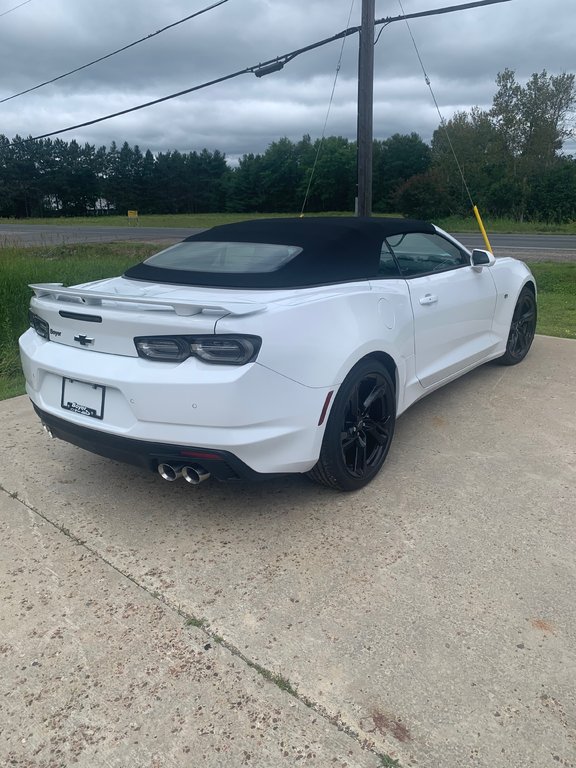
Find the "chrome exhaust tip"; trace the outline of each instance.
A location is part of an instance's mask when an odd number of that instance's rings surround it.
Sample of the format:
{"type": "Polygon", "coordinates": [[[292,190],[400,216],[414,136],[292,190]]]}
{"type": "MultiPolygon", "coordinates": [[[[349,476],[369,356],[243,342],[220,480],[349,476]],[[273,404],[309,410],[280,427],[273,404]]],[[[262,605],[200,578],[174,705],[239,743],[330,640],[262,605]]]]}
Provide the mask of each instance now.
{"type": "Polygon", "coordinates": [[[169,482],[174,482],[182,476],[182,468],[177,466],[176,467],[166,463],[160,463],[158,466],[158,472],[163,479],[169,482]]]}
{"type": "Polygon", "coordinates": [[[209,479],[211,475],[202,467],[198,465],[189,465],[182,468],[182,475],[187,482],[193,485],[199,484],[209,479]]]}
{"type": "Polygon", "coordinates": [[[54,436],[51,430],[46,424],[42,424],[43,429],[49,438],[54,439],[54,436]]]}

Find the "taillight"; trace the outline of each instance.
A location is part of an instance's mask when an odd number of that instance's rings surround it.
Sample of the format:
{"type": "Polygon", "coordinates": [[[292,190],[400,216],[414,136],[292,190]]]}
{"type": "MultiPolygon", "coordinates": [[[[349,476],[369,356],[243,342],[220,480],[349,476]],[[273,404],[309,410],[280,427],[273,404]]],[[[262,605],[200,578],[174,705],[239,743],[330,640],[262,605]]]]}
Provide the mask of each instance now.
{"type": "Polygon", "coordinates": [[[190,346],[184,339],[176,337],[149,337],[151,338],[141,337],[134,340],[139,356],[147,359],[154,360],[180,362],[186,359],[190,356],[190,346]]]}
{"type": "Polygon", "coordinates": [[[207,363],[233,365],[243,365],[255,360],[260,349],[262,341],[260,337],[254,336],[226,335],[213,335],[209,336],[164,336],[138,337],[134,339],[137,352],[140,357],[150,360],[173,362],[181,362],[192,356],[196,357],[207,363]]]}
{"type": "Polygon", "coordinates": [[[28,314],[30,327],[34,329],[38,335],[47,340],[51,339],[50,338],[50,332],[48,323],[43,319],[34,313],[30,309],[28,314]]]}
{"type": "Polygon", "coordinates": [[[242,365],[254,360],[260,348],[261,339],[254,337],[200,337],[191,342],[190,346],[193,354],[206,362],[242,365]]]}

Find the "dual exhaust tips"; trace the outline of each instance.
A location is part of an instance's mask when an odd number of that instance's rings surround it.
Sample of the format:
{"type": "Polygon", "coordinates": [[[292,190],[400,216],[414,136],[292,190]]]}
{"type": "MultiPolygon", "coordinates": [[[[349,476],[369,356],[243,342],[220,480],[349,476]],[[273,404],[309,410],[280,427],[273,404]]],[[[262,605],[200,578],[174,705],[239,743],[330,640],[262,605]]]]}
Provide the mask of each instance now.
{"type": "MultiPolygon", "coordinates": [[[[192,485],[197,485],[209,479],[211,474],[199,465],[173,465],[166,463],[160,463],[158,466],[158,472],[163,479],[169,482],[173,482],[182,477],[192,485]]],[[[42,425],[44,432],[51,438],[55,438],[49,426],[43,423],[42,425]]]]}
{"type": "Polygon", "coordinates": [[[193,485],[197,485],[209,479],[211,475],[204,468],[199,465],[173,465],[166,463],[160,463],[158,466],[158,472],[163,479],[169,482],[173,482],[182,477],[189,483],[193,485]]]}

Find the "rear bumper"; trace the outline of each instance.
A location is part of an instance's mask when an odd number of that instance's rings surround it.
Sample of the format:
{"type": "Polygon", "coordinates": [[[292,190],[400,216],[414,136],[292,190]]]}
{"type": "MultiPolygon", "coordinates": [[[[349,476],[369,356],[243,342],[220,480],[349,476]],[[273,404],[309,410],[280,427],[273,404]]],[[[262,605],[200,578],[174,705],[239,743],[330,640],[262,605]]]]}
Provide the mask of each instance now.
{"type": "Polygon", "coordinates": [[[271,473],[258,473],[230,452],[196,447],[146,441],[128,438],[94,430],[65,420],[43,411],[32,403],[37,414],[52,436],[90,452],[110,459],[156,471],[160,463],[175,465],[200,465],[213,476],[220,480],[228,480],[241,478],[253,480],[272,477],[271,473]]]}
{"type": "Polygon", "coordinates": [[[178,365],[150,362],[134,357],[115,356],[73,348],[45,341],[32,331],[24,334],[20,340],[21,357],[29,396],[40,417],[55,436],[95,453],[125,462],[155,469],[158,463],[199,463],[219,478],[307,472],[319,457],[324,429],[318,422],[330,388],[309,388],[256,363],[237,367],[213,366],[190,360],[178,365]],[[105,390],[101,418],[63,408],[63,377],[101,387],[105,390]],[[195,461],[182,451],[202,452],[218,457],[195,461]],[[215,461],[213,470],[207,465],[215,461]]]}

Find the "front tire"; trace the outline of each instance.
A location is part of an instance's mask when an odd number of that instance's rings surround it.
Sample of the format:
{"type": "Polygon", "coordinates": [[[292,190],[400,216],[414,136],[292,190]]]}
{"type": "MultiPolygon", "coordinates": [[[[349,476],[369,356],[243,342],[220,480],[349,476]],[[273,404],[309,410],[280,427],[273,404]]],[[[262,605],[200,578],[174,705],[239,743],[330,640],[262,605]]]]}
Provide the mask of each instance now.
{"type": "Polygon", "coordinates": [[[385,366],[377,360],[368,358],[359,362],[348,374],[337,393],[326,428],[318,462],[308,475],[314,481],[340,491],[352,491],[360,489],[372,480],[379,471],[387,456],[394,433],[396,414],[395,387],[385,366]]]}
{"type": "Polygon", "coordinates": [[[532,343],[535,333],[537,318],[537,307],[534,292],[526,286],[521,292],[518,298],[511,323],[505,354],[496,361],[500,364],[509,366],[519,364],[527,355],[532,343]]]}

